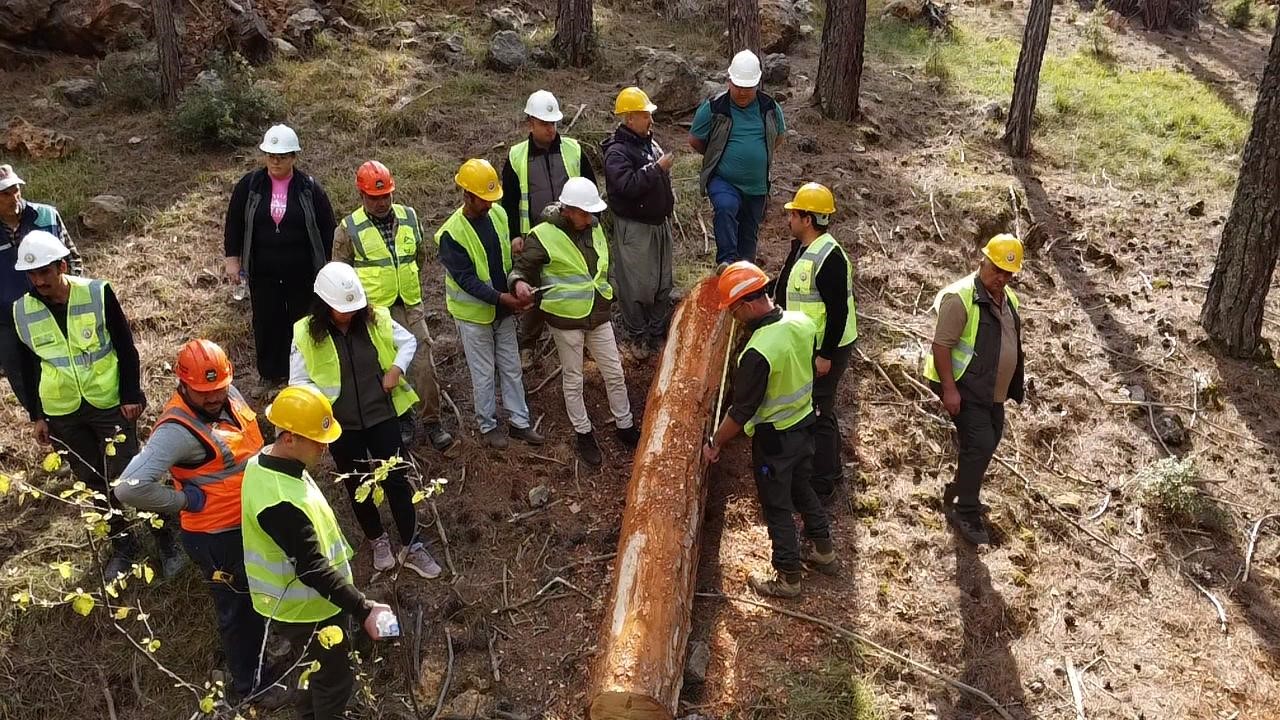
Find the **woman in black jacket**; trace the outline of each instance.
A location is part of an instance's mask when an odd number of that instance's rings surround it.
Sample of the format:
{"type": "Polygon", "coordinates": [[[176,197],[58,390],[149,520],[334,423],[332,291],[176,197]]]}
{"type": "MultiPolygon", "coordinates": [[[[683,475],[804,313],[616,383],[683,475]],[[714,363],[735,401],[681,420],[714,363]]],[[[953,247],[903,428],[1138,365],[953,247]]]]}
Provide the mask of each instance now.
{"type": "Polygon", "coordinates": [[[228,208],[224,229],[225,273],[232,285],[247,282],[251,299],[252,321],[259,377],[267,384],[277,384],[287,381],[292,324],[308,311],[315,275],[330,258],[336,221],[330,202],[318,180],[294,169],[297,153],[301,150],[296,133],[286,125],[275,125],[268,130],[259,149],[264,153],[264,167],[244,175],[235,186],[228,208]]]}

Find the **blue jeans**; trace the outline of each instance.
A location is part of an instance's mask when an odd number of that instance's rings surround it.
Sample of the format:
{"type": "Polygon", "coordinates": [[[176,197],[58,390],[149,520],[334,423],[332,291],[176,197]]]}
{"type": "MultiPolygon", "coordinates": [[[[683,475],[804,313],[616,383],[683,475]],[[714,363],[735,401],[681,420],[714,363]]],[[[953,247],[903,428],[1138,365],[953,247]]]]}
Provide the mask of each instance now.
{"type": "Polygon", "coordinates": [[[471,376],[475,413],[481,432],[488,432],[498,426],[495,383],[500,379],[503,402],[513,426],[519,428],[529,428],[530,420],[522,378],[515,317],[505,316],[490,324],[478,324],[460,320],[456,321],[461,342],[471,376]]]}
{"type": "Polygon", "coordinates": [[[717,176],[712,176],[708,183],[707,193],[714,210],[714,231],[717,248],[716,263],[730,263],[740,260],[755,261],[759,227],[764,213],[767,195],[746,195],[730,183],[717,176]]]}

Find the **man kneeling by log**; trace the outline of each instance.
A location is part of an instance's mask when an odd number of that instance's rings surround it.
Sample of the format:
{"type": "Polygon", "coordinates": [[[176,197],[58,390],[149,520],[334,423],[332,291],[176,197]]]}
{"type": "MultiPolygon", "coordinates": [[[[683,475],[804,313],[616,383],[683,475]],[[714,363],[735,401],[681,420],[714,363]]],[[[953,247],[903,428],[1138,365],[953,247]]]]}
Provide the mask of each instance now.
{"type": "Polygon", "coordinates": [[[758,594],[793,598],[801,593],[800,581],[805,564],[828,575],[839,570],[826,513],[810,483],[814,450],[813,427],[815,416],[812,394],[817,327],[806,314],[777,308],[765,290],[769,280],[763,271],[752,263],[740,261],[725,268],[718,280],[721,308],[730,309],[736,319],[753,332],[738,360],[734,381],[734,400],[728,414],[702,451],[707,463],[717,463],[722,445],[742,431],[752,438],[752,465],[758,493],[772,546],[772,573],[752,573],[748,583],[758,594]],[[803,517],[804,535],[813,545],[801,548],[793,516],[796,511],[803,517]]]}

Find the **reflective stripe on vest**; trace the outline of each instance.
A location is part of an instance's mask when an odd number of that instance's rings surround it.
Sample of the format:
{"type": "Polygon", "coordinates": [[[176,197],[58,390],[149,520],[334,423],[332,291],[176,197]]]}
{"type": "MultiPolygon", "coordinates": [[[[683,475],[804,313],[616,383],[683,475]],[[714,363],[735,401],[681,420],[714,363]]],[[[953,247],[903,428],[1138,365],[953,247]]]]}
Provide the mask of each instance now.
{"type": "MultiPolygon", "coordinates": [[[[976,273],[972,273],[946,287],[936,295],[932,308],[933,312],[937,313],[944,298],[948,295],[958,295],[966,309],[967,319],[964,330],[956,346],[950,349],[953,380],[959,380],[971,362],[975,354],[980,312],[979,304],[974,301],[977,278],[976,273]]],[[[931,381],[940,382],[940,378],[931,352],[926,354],[924,376],[931,381]]],[[[1015,292],[1006,286],[1005,293],[1015,312],[1019,307],[1019,300],[1015,292]]]]}
{"type": "Polygon", "coordinates": [[[256,455],[247,463],[242,489],[242,526],[245,566],[251,598],[255,611],[262,616],[284,622],[303,623],[325,620],[340,612],[339,608],[300,580],[291,559],[259,525],[258,512],[283,502],[293,505],[304,513],[313,526],[316,537],[329,562],[349,583],[352,579],[350,561],[354,554],[344,537],[332,510],[319,488],[305,470],[301,478],[268,469],[259,464],[260,456],[256,455]]]}
{"type": "Polygon", "coordinates": [[[800,311],[812,318],[817,328],[817,344],[822,347],[827,317],[827,308],[816,286],[816,278],[827,258],[834,252],[839,252],[846,260],[846,285],[850,290],[847,302],[847,316],[840,341],[836,347],[843,347],[857,339],[855,303],[852,292],[852,268],[847,255],[837,241],[829,234],[823,234],[814,240],[795,261],[788,277],[786,288],[786,306],[788,310],[800,311]]]}
{"type": "Polygon", "coordinates": [[[391,253],[381,233],[369,218],[362,206],[343,220],[344,230],[352,242],[353,254],[353,265],[371,304],[389,308],[401,299],[407,305],[416,305],[422,302],[421,281],[416,256],[421,240],[421,232],[416,214],[413,208],[393,203],[392,209],[397,221],[394,242],[396,249],[395,256],[391,253]]]}
{"type": "Polygon", "coordinates": [[[592,242],[598,258],[595,276],[591,275],[584,255],[569,236],[553,224],[543,222],[530,231],[540,240],[550,259],[542,271],[542,283],[551,286],[542,295],[541,308],[544,312],[568,319],[586,318],[591,312],[597,292],[608,300],[613,298],[613,291],[608,282],[608,245],[602,227],[598,224],[592,228],[592,242]]]}
{"type": "MultiPolygon", "coordinates": [[[[460,207],[451,215],[434,235],[436,246],[440,244],[442,236],[446,233],[467,252],[479,280],[487,284],[491,282],[487,255],[481,240],[460,207]]],[[[496,317],[496,307],[465,292],[446,269],[445,277],[446,305],[449,312],[455,319],[478,324],[492,324],[496,317]]],[[[513,264],[511,251],[508,218],[504,209],[499,204],[493,204],[489,212],[489,216],[497,234],[501,248],[504,273],[510,273],[513,264]]]]}
{"type": "MultiPolygon", "coordinates": [[[[310,316],[304,316],[293,325],[293,340],[303,358],[309,379],[331,401],[336,400],[341,390],[341,367],[333,337],[327,334],[319,343],[313,340],[309,328],[310,316]]],[[[396,353],[392,332],[392,321],[389,311],[383,307],[371,306],[372,320],[368,328],[370,338],[376,350],[381,372],[385,373],[395,361],[396,353]]],[[[391,400],[397,416],[402,415],[418,401],[418,397],[402,375],[398,384],[391,392],[391,400]]]]}
{"type": "Polygon", "coordinates": [[[170,471],[179,490],[185,482],[200,486],[206,497],[206,504],[199,513],[181,511],[180,516],[181,527],[188,532],[216,532],[239,527],[241,522],[241,490],[244,471],[249,459],[263,448],[263,441],[254,412],[233,386],[228,393],[228,403],[236,424],[219,420],[211,423],[190,408],[178,393],[173,394],[156,423],[156,428],[167,421],[180,424],[197,437],[206,448],[212,451],[212,457],[198,467],[192,468],[173,466],[170,471]]]}
{"type": "MultiPolygon", "coordinates": [[[[520,201],[519,207],[520,235],[528,234],[532,225],[530,216],[528,160],[530,140],[526,140],[511,147],[509,154],[509,160],[519,182],[520,201]]],[[[561,136],[559,147],[562,160],[568,178],[581,177],[581,147],[578,141],[561,136]]]]}
{"type": "Polygon", "coordinates": [[[105,300],[107,282],[65,275],[70,291],[67,307],[66,333],[61,329],[47,306],[30,292],[12,305],[18,338],[42,360],[39,394],[43,411],[49,416],[63,416],[78,410],[83,399],[98,409],[109,409],[120,405],[117,357],[106,325],[105,300]]]}
{"type": "Polygon", "coordinates": [[[755,329],[739,358],[754,349],[762,355],[769,364],[770,370],[764,398],[754,415],[744,426],[744,432],[751,437],[759,425],[770,424],[777,430],[786,430],[808,417],[813,411],[812,393],[814,376],[813,365],[816,331],[813,320],[803,313],[789,310],[784,311],[782,319],[755,329]]]}

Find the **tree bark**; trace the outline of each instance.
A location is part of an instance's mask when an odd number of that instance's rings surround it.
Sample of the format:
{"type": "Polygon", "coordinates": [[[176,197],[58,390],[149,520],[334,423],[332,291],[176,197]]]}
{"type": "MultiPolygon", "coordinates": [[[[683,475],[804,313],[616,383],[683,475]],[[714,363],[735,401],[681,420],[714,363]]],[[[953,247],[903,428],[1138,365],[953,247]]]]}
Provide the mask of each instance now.
{"type": "Polygon", "coordinates": [[[553,39],[553,44],[569,66],[583,67],[593,59],[595,47],[595,39],[593,25],[593,0],[557,0],[556,33],[553,39]]]}
{"type": "Polygon", "coordinates": [[[1216,341],[1232,356],[1250,357],[1260,345],[1265,305],[1280,246],[1280,137],[1280,47],[1280,29],[1278,25],[1271,44],[1254,111],[1252,129],[1244,148],[1241,168],[1232,205],[1223,232],[1200,321],[1210,338],[1216,341]]]}
{"type": "Polygon", "coordinates": [[[151,0],[158,57],[159,79],[162,105],[166,108],[172,108],[176,105],[181,88],[181,64],[179,44],[173,13],[173,0],[151,0]]]}
{"type": "Polygon", "coordinates": [[[1049,33],[1053,0],[1032,0],[1025,27],[1023,41],[1015,74],[1015,84],[1006,126],[1004,140],[1012,157],[1026,157],[1030,149],[1030,137],[1035,107],[1038,93],[1039,77],[1049,33]]]}
{"type": "Polygon", "coordinates": [[[866,17],[866,0],[828,0],[821,41],[821,52],[815,88],[815,95],[823,115],[829,118],[846,121],[855,119],[859,113],[860,84],[863,64],[866,17]]]}
{"type": "Polygon", "coordinates": [[[729,55],[731,56],[745,49],[750,50],[760,56],[760,33],[759,0],[728,0],[728,27],[729,55]]]}
{"type": "Polygon", "coordinates": [[[601,627],[598,654],[588,698],[590,720],[671,720],[677,710],[690,627],[707,485],[701,452],[728,354],[730,318],[719,309],[715,278],[702,281],[680,304],[672,320],[669,337],[648,396],[641,440],[636,454],[620,531],[611,593],[601,627]]]}

